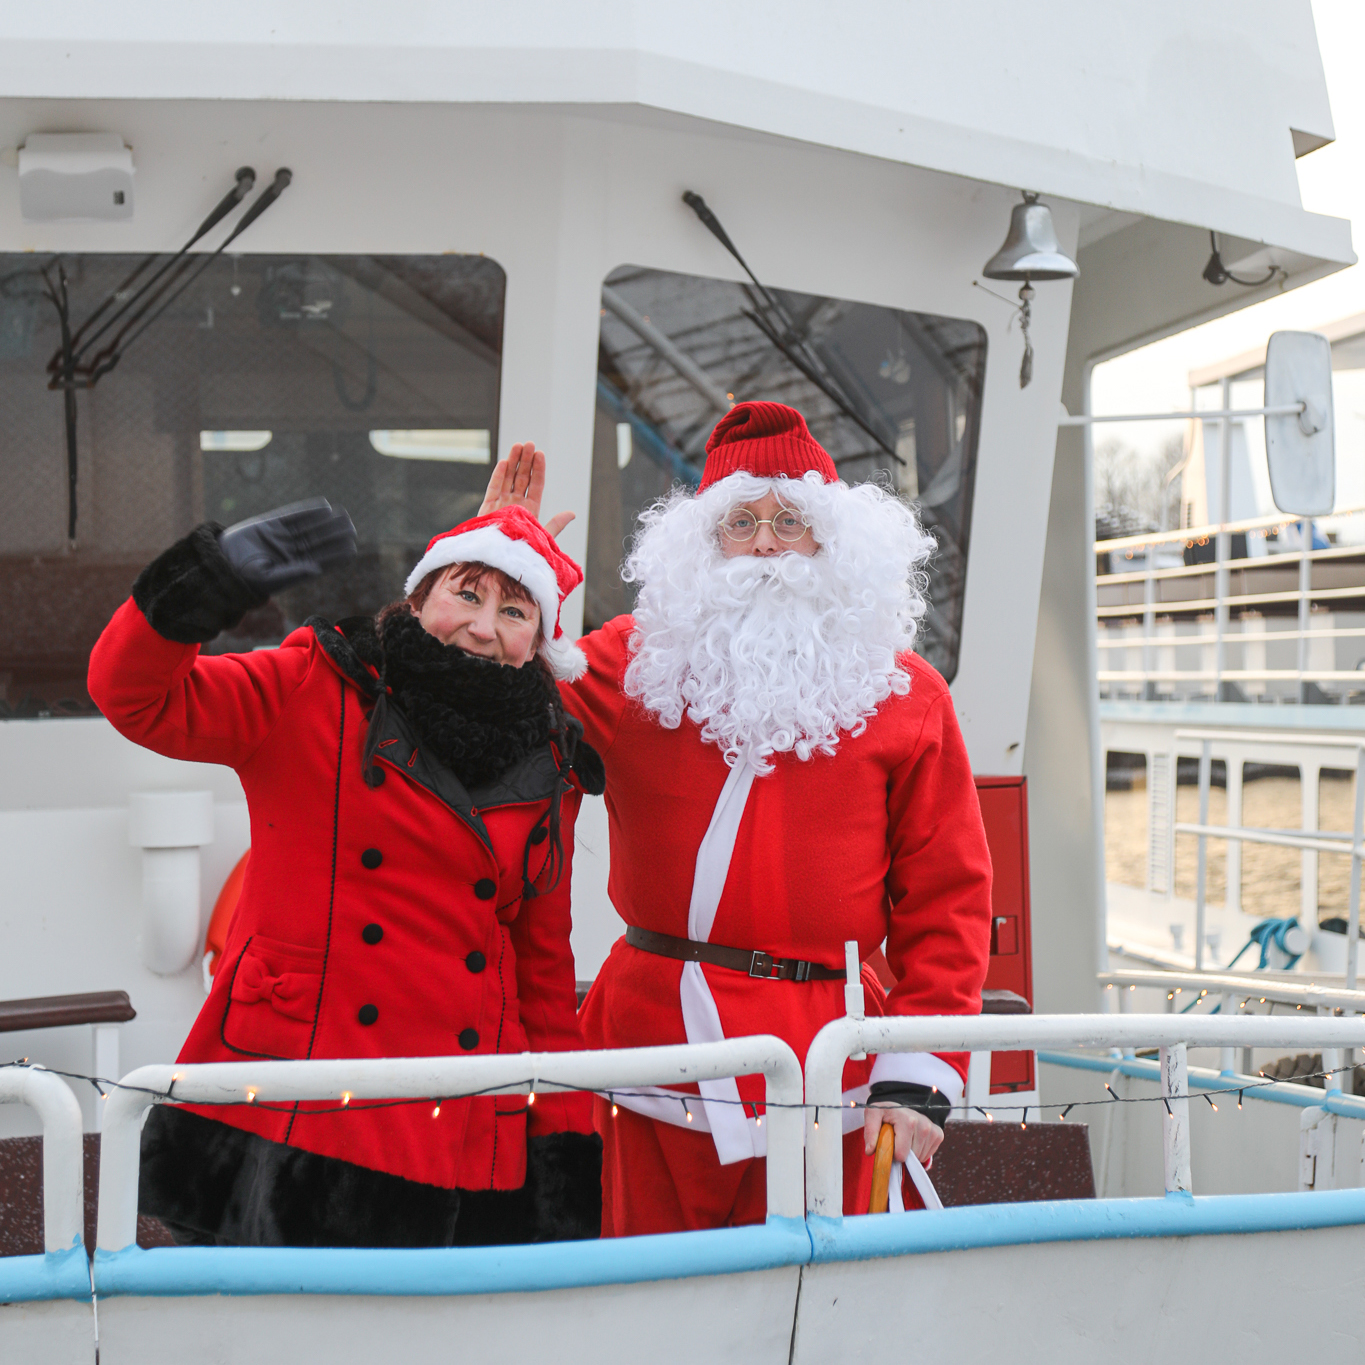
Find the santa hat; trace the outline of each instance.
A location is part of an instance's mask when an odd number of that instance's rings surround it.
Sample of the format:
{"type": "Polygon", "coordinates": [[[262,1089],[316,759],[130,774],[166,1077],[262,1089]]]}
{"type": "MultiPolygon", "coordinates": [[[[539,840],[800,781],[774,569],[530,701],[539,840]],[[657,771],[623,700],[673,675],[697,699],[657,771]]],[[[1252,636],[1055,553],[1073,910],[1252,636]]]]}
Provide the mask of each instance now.
{"type": "Polygon", "coordinates": [[[563,600],[584,580],[581,568],[561,550],[539,522],[522,506],[514,505],[472,519],[432,539],[423,556],[407,579],[404,591],[409,597],[431,572],[459,563],[480,563],[501,571],[526,588],[540,609],[543,640],[539,651],[558,678],[572,682],[584,674],[588,661],[580,648],[565,638],[559,621],[563,600]]]}
{"type": "Polygon", "coordinates": [[[762,478],[801,478],[806,472],[817,471],[827,484],[839,479],[832,459],[811,435],[801,414],[787,405],[764,401],[740,402],[719,420],[706,445],[707,458],[699,492],[735,472],[743,471],[762,478]]]}

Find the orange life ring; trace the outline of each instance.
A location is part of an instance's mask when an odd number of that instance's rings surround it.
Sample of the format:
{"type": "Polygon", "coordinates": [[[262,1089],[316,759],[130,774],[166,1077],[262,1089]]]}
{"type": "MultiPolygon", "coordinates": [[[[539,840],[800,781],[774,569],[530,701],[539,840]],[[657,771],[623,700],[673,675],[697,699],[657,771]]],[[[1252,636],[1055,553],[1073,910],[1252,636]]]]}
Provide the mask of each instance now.
{"type": "Polygon", "coordinates": [[[239,901],[250,855],[249,847],[228,875],[217,897],[206,932],[203,956],[204,985],[207,993],[225,945],[232,919],[239,901]]]}

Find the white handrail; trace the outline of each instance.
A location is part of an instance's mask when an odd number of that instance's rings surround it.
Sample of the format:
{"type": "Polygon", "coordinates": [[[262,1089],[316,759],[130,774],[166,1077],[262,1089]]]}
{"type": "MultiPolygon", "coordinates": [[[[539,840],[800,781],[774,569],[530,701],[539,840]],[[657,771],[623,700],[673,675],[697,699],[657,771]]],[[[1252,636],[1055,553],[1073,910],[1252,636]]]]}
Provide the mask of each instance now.
{"type": "MultiPolygon", "coordinates": [[[[832,1218],[842,1217],[842,1126],[839,1120],[844,1062],[856,1052],[953,1052],[1157,1046],[1163,1050],[1162,1076],[1182,1073],[1186,1047],[1348,1048],[1365,1045],[1365,1018],[1192,1015],[1093,1015],[877,1017],[864,1020],[840,1018],[825,1026],[814,1039],[806,1057],[806,1201],[808,1214],[832,1218]]],[[[1189,1189],[1187,1144],[1181,1165],[1179,1089],[1168,1089],[1169,1111],[1162,1118],[1168,1156],[1177,1166],[1168,1166],[1168,1188],[1189,1189]]]]}
{"type": "Polygon", "coordinates": [[[77,1099],[62,1079],[38,1066],[16,1063],[0,1067],[0,1103],[14,1102],[27,1104],[37,1112],[42,1126],[44,1245],[46,1252],[61,1252],[82,1244],[84,1223],[82,1114],[77,1099]]]}
{"type": "Polygon", "coordinates": [[[1365,1014],[1365,991],[1320,985],[1313,981],[1302,984],[1286,980],[1284,976],[1239,975],[1227,972],[1131,969],[1097,973],[1097,982],[1105,987],[1133,987],[1185,991],[1203,991],[1207,994],[1329,1009],[1338,1009],[1365,1014]]]}
{"type": "Polygon", "coordinates": [[[1177,729],[1174,734],[1175,739],[1221,741],[1233,744],[1247,744],[1292,745],[1298,747],[1312,747],[1358,749],[1365,746],[1365,737],[1350,735],[1306,732],[1258,731],[1246,729],[1177,729]]]}
{"type": "MultiPolygon", "coordinates": [[[[1093,541],[1093,549],[1096,554],[1187,540],[1208,540],[1219,533],[1231,533],[1290,526],[1305,520],[1320,520],[1279,512],[1221,523],[1208,523],[1197,526],[1161,531],[1142,532],[1109,540],[1093,541]]],[[[1311,557],[1360,553],[1365,547],[1330,546],[1325,549],[1304,551],[1311,557]]],[[[1335,510],[1329,515],[1337,519],[1365,512],[1365,504],[1335,510]]],[[[1284,558],[1291,560],[1298,559],[1298,552],[1292,552],[1284,558]]],[[[1213,563],[1199,566],[1207,571],[1213,570],[1213,563]]]]}
{"type": "Polygon", "coordinates": [[[1200,745],[1199,774],[1199,821],[1174,823],[1172,832],[1193,834],[1197,839],[1195,969],[1204,969],[1204,958],[1207,892],[1207,840],[1212,837],[1227,840],[1239,847],[1246,842],[1297,849],[1310,853],[1349,853],[1351,862],[1346,938],[1346,986],[1353,991],[1357,985],[1363,860],[1365,856],[1365,738],[1351,735],[1295,735],[1288,733],[1217,729],[1184,729],[1175,731],[1174,740],[1197,741],[1200,745]],[[1208,821],[1213,745],[1217,743],[1230,749],[1260,746],[1292,745],[1302,749],[1320,748],[1354,751],[1356,761],[1353,829],[1347,839],[1300,834],[1241,826],[1214,826],[1208,821]]]}
{"type": "Polygon", "coordinates": [[[785,1041],[764,1034],[714,1043],[597,1051],[387,1059],[287,1061],[144,1066],[123,1078],[105,1102],[99,1194],[98,1250],[113,1253],[135,1242],[141,1124],[146,1109],[171,1097],[184,1102],[227,1103],[369,1099],[441,1099],[466,1094],[524,1094],[541,1084],[583,1091],[626,1090],[638,1085],[674,1085],[762,1072],[766,1079],[767,1193],[769,1215],[794,1218],[802,1217],[802,1077],[799,1061],[785,1041]]]}
{"type": "Polygon", "coordinates": [[[1240,419],[1261,416],[1286,416],[1301,415],[1306,409],[1306,403],[1300,402],[1288,405],[1266,406],[1238,409],[1191,410],[1170,412],[1134,414],[1070,414],[1064,411],[1058,422],[1059,428],[1080,427],[1104,423],[1127,423],[1149,421],[1161,421],[1166,422],[1196,420],[1202,421],[1240,419]]]}

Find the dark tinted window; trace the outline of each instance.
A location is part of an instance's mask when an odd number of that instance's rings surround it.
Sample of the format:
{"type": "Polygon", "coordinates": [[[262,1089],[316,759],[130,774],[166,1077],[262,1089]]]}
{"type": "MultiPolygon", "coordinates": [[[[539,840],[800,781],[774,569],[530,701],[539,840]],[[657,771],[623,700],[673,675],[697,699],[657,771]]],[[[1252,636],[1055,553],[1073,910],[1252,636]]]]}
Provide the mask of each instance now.
{"type": "Polygon", "coordinates": [[[612,273],[604,287],[600,337],[586,613],[589,628],[631,609],[632,598],[618,568],[640,511],[674,484],[699,481],[707,436],[731,401],[762,399],[784,402],[800,410],[846,481],[881,479],[920,506],[924,526],[936,537],[939,549],[930,569],[930,609],[918,649],[951,681],[957,666],[986,343],[984,331],[975,323],[775,289],[767,299],[751,286],[626,266],[612,273]]]}
{"type": "MultiPolygon", "coordinates": [[[[222,257],[94,385],[77,393],[77,536],[69,543],[67,453],[62,393],[48,389],[47,364],[60,345],[57,311],[43,294],[42,257],[0,255],[0,386],[6,419],[0,429],[0,715],[80,714],[92,711],[83,684],[90,647],[145,563],[203,519],[228,524],[286,502],[322,495],[347,508],[358,527],[361,556],[346,570],[284,593],[208,649],[219,652],[275,643],[315,611],[332,619],[374,611],[396,596],[429,538],[477,511],[496,446],[504,283],[502,268],[482,257],[222,257]]],[[[87,255],[64,258],[73,322],[85,319],[132,270],[139,257],[87,255]]]]}

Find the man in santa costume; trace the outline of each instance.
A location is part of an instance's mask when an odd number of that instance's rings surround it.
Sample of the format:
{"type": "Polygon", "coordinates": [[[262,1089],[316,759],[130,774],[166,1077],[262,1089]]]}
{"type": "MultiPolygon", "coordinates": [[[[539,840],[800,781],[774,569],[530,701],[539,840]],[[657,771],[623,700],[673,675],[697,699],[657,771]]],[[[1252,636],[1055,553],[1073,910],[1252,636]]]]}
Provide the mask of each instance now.
{"type": "MultiPolygon", "coordinates": [[[[970,766],[945,680],[912,649],[925,608],[923,568],[934,547],[907,505],[877,485],[846,486],[796,410],[771,402],[744,402],[722,417],[708,443],[705,472],[696,496],[680,489],[646,512],[623,574],[639,588],[636,610],[582,639],[588,672],[560,689],[605,763],[611,858],[609,896],[629,928],[605,962],[581,1013],[588,1046],[614,1048],[776,1033],[803,1058],[818,1030],[845,1011],[844,943],[856,939],[861,962],[881,945],[898,983],[876,1007],[893,1014],[978,1014],[989,952],[990,862],[970,766]]],[[[685,1105],[674,1088],[598,1099],[595,1123],[604,1140],[604,1236],[759,1223],[766,1216],[761,1076],[704,1083],[685,1105]]],[[[866,1212],[867,1160],[883,1121],[895,1127],[897,1159],[931,1160],[951,1105],[961,1102],[967,1054],[891,1054],[846,1065],[845,1209],[866,1212]]],[[[495,472],[490,506],[520,497],[535,510],[544,463],[495,472]]]]}

